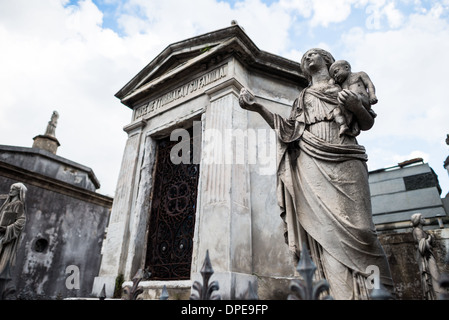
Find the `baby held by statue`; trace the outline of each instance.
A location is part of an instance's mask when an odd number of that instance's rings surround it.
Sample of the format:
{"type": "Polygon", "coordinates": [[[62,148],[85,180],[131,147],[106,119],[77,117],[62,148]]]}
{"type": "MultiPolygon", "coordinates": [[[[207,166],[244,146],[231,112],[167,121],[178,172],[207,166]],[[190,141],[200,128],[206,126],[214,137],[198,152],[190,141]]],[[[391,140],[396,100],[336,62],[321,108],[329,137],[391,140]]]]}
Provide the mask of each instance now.
{"type": "MultiPolygon", "coordinates": [[[[375,92],[375,88],[369,76],[364,72],[352,72],[350,64],[345,60],[337,60],[330,67],[329,72],[335,83],[340,85],[342,89],[347,89],[356,93],[359,97],[363,105],[374,118],[378,115],[371,109],[371,105],[376,104],[378,101],[375,92]]],[[[342,134],[353,135],[352,134],[349,128],[349,124],[352,119],[352,115],[349,111],[345,110],[343,106],[340,105],[335,108],[333,112],[335,120],[340,127],[339,133],[341,137],[342,134]]]]}

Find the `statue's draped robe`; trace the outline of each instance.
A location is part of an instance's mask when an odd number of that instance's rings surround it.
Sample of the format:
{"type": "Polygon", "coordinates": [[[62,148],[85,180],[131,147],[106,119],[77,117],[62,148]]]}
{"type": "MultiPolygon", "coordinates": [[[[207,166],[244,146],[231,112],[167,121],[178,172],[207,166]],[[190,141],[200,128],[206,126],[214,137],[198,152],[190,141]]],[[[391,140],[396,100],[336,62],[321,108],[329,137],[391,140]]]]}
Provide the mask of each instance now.
{"type": "Polygon", "coordinates": [[[418,242],[418,260],[420,263],[419,267],[421,274],[421,279],[424,297],[427,300],[436,300],[442,292],[439,283],[440,272],[432,249],[431,238],[423,230],[419,230],[420,232],[414,229],[413,233],[418,242]]]}
{"type": "MultiPolygon", "coordinates": [[[[332,296],[336,299],[367,299],[369,291],[365,285],[364,279],[371,273],[367,271],[368,266],[378,267],[380,272],[380,282],[390,290],[393,284],[387,259],[378,239],[372,219],[371,203],[366,162],[367,158],[364,147],[359,145],[354,136],[339,136],[339,127],[334,120],[332,111],[338,104],[335,97],[308,88],[303,90],[293,106],[291,116],[287,119],[275,114],[275,129],[278,139],[277,162],[277,172],[278,176],[277,193],[278,201],[282,211],[281,215],[285,222],[286,240],[291,250],[298,258],[303,243],[308,243],[313,259],[318,268],[318,277],[324,278],[329,282],[332,296]]],[[[351,123],[350,127],[356,135],[358,130],[357,123],[351,123]]]]}
{"type": "Polygon", "coordinates": [[[10,278],[9,270],[8,266],[11,267],[14,265],[16,256],[17,246],[19,242],[21,233],[26,221],[24,206],[23,202],[19,200],[6,203],[1,207],[0,216],[0,226],[6,227],[6,231],[3,236],[0,236],[0,278],[6,279],[10,278]]]}

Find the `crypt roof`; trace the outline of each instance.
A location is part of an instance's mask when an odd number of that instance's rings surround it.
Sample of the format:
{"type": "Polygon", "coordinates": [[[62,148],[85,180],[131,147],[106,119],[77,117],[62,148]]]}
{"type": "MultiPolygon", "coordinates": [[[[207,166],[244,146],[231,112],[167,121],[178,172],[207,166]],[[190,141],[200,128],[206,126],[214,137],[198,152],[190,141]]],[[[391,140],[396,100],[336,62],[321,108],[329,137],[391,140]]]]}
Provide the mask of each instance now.
{"type": "Polygon", "coordinates": [[[74,185],[87,190],[94,191],[100,187],[100,183],[91,168],[62,157],[43,149],[4,145],[0,145],[0,164],[5,163],[19,167],[23,169],[74,185]]]}
{"type": "Polygon", "coordinates": [[[206,69],[208,65],[232,55],[249,68],[275,76],[297,82],[304,87],[307,86],[307,79],[301,72],[299,63],[264,51],[259,49],[238,24],[232,26],[174,43],[169,45],[114,95],[126,106],[133,108],[135,102],[145,96],[166,86],[169,81],[206,69]]]}

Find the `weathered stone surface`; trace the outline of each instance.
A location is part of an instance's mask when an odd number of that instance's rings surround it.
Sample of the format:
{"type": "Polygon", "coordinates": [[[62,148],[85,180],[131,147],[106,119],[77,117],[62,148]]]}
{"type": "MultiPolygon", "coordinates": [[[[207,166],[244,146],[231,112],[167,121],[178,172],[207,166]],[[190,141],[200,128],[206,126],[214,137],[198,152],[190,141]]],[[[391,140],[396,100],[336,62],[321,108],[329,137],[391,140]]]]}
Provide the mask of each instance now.
{"type": "Polygon", "coordinates": [[[56,154],[57,150],[60,145],[59,141],[54,137],[42,135],[37,136],[32,139],[34,140],[33,147],[34,148],[45,150],[53,154],[56,154]]]}
{"type": "Polygon", "coordinates": [[[55,135],[55,130],[57,125],[57,121],[59,117],[58,111],[54,111],[52,115],[51,119],[48,123],[45,134],[34,137],[33,140],[34,140],[33,147],[34,148],[45,150],[55,155],[60,144],[55,135]]]}
{"type": "Polygon", "coordinates": [[[209,250],[216,277],[220,280],[220,294],[226,299],[237,297],[246,288],[248,281],[256,281],[255,272],[266,278],[274,277],[274,281],[282,281],[283,277],[292,275],[295,267],[290,259],[282,232],[283,224],[277,208],[275,195],[267,192],[267,183],[275,181],[275,162],[247,162],[253,151],[259,152],[255,143],[244,135],[256,133],[259,128],[267,134],[270,129],[238,106],[238,94],[242,86],[251,84],[258,99],[263,99],[275,110],[287,111],[306,81],[300,72],[298,63],[259,50],[238,25],[170,45],[115,95],[134,112],[131,123],[125,127],[129,137],[127,145],[133,144],[134,148],[131,153],[126,149],[118,186],[125,186],[116,193],[107,239],[103,248],[103,261],[100,274],[96,281],[97,291],[102,289],[102,278],[110,283],[121,272],[127,280],[140,268],[144,267],[148,214],[151,203],[152,177],[155,164],[157,139],[167,137],[175,128],[189,128],[196,120],[201,120],[201,157],[191,271],[192,279],[197,279],[203,261],[205,252],[209,250]],[[220,133],[222,139],[226,129],[231,131],[231,145],[211,145],[211,131],[220,133]],[[231,163],[211,163],[206,161],[211,154],[222,155],[222,159],[231,159],[231,163]]]}
{"type": "MultiPolygon", "coordinates": [[[[414,240],[410,227],[407,232],[395,233],[385,233],[378,235],[387,255],[392,273],[397,299],[406,300],[420,300],[424,299],[421,284],[421,277],[418,264],[416,244],[414,240]]],[[[434,235],[436,240],[434,250],[437,262],[441,272],[449,272],[448,267],[444,262],[449,251],[449,229],[434,229],[426,231],[434,235]]]]}
{"type": "MultiPolygon", "coordinates": [[[[21,245],[18,251],[14,276],[17,289],[18,297],[22,299],[52,299],[77,296],[90,296],[94,277],[98,274],[101,258],[101,248],[112,202],[111,198],[80,189],[72,189],[66,184],[61,184],[51,187],[53,182],[23,169],[19,169],[22,175],[21,179],[28,185],[27,202],[27,223],[22,235],[21,245]],[[79,287],[70,289],[66,285],[66,280],[71,274],[66,271],[68,266],[75,266],[79,272],[79,287]]],[[[13,172],[12,177],[4,177],[12,173],[4,167],[0,167],[0,194],[7,193],[6,187],[16,181],[13,172]]]]}
{"type": "Polygon", "coordinates": [[[380,234],[379,238],[385,250],[390,266],[395,287],[397,298],[402,300],[415,299],[422,299],[422,294],[419,271],[416,259],[416,253],[414,245],[414,241],[411,233],[401,233],[399,234],[380,234]]]}
{"type": "Polygon", "coordinates": [[[48,151],[36,148],[19,147],[15,146],[0,145],[0,161],[40,174],[44,175],[50,178],[65,182],[74,186],[92,191],[96,190],[100,187],[100,183],[91,168],[85,166],[65,158],[53,154],[48,151]]]}

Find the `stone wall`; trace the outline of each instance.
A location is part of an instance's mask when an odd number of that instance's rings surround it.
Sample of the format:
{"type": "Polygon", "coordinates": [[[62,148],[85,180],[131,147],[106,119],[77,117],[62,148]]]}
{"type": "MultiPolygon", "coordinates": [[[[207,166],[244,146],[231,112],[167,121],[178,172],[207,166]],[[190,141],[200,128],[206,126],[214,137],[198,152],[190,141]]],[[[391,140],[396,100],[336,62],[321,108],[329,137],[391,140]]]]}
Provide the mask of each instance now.
{"type": "Polygon", "coordinates": [[[25,184],[28,190],[26,198],[26,215],[27,219],[25,228],[22,232],[16,259],[16,265],[13,270],[13,280],[17,290],[17,298],[22,299],[56,299],[70,297],[85,297],[90,295],[94,278],[98,273],[101,261],[101,248],[113,199],[25,169],[0,162],[0,196],[8,193],[11,184],[19,181],[25,184]]]}
{"type": "MultiPolygon", "coordinates": [[[[422,300],[423,296],[420,273],[417,259],[418,255],[417,246],[413,238],[411,227],[408,231],[399,233],[388,233],[380,234],[379,238],[383,246],[389,261],[393,279],[395,283],[395,287],[397,299],[404,300],[422,300]]],[[[440,229],[426,230],[426,232],[433,234],[435,238],[436,242],[434,249],[434,254],[439,266],[440,272],[449,272],[448,266],[444,263],[449,251],[449,228],[444,229],[440,229]]]]}

